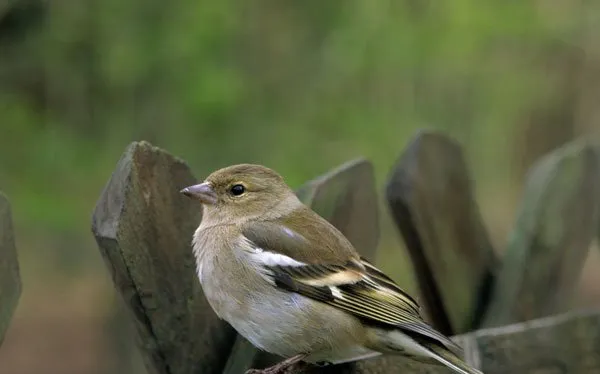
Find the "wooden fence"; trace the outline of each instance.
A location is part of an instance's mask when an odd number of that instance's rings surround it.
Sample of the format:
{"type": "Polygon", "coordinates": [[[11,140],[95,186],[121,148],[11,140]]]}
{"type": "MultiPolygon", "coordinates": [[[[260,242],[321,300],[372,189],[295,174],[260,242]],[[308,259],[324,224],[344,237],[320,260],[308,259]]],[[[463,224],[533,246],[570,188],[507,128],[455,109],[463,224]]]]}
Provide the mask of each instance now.
{"type": "MultiPolygon", "coordinates": [[[[410,254],[422,294],[426,313],[437,328],[450,335],[464,348],[466,360],[486,373],[600,373],[600,314],[594,311],[559,314],[567,311],[591,243],[599,229],[598,207],[600,170],[594,146],[585,142],[574,142],[545,156],[534,165],[528,175],[520,209],[502,260],[496,256],[482,222],[460,146],[443,134],[420,131],[404,151],[390,174],[385,194],[389,209],[410,254]]],[[[99,199],[93,215],[92,230],[117,288],[127,305],[140,337],[139,344],[149,372],[159,374],[238,374],[251,367],[262,367],[279,359],[256,350],[227,324],[216,317],[202,295],[190,246],[191,236],[201,217],[200,207],[179,193],[179,189],[197,182],[185,162],[146,142],[135,142],[127,148],[99,199]]],[[[299,197],[343,232],[363,255],[374,261],[379,236],[377,202],[372,164],[359,158],[307,183],[296,191],[299,197]]],[[[448,373],[447,369],[419,364],[394,356],[382,356],[361,362],[324,368],[297,369],[295,373],[448,373]]]]}
{"type": "Polygon", "coordinates": [[[10,206],[8,199],[0,192],[0,344],[1,344],[20,296],[21,290],[21,286],[19,270],[15,245],[10,206]]]}

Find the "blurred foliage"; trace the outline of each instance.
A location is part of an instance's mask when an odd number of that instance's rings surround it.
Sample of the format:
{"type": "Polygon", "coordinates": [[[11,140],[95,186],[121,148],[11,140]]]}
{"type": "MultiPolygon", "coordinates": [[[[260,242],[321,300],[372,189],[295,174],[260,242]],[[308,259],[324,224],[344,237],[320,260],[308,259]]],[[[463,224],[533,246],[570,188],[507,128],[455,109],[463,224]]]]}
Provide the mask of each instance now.
{"type": "MultiPolygon", "coordinates": [[[[392,0],[274,1],[155,1],[86,0],[80,1],[13,0],[11,4],[30,4],[15,15],[0,7],[0,187],[12,200],[25,277],[38,284],[54,277],[67,279],[94,271],[107,277],[89,231],[90,212],[122,151],[130,141],[145,139],[186,160],[199,178],[216,168],[238,162],[261,162],[281,172],[293,187],[360,154],[374,162],[380,187],[401,149],[418,128],[431,127],[445,130],[463,143],[493,237],[501,237],[507,228],[497,228],[496,212],[503,212],[508,223],[524,171],[539,154],[575,136],[595,132],[600,115],[590,98],[597,97],[596,83],[600,77],[595,58],[600,42],[596,32],[599,6],[590,1],[392,0]]],[[[382,266],[409,283],[397,235],[384,221],[382,253],[395,259],[382,266]]]]}

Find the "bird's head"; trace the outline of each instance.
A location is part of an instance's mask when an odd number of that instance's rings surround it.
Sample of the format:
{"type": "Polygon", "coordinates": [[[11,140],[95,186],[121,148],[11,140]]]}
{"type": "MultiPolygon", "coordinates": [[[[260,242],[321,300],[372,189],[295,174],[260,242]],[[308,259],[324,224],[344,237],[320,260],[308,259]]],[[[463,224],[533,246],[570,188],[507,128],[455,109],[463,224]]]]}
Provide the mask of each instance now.
{"type": "Polygon", "coordinates": [[[193,199],[199,200],[204,206],[203,220],[209,220],[216,224],[223,223],[240,223],[250,219],[268,214],[276,206],[290,204],[296,204],[297,200],[295,194],[288,186],[280,175],[271,169],[260,165],[248,164],[239,164],[220,169],[210,174],[203,183],[187,187],[181,190],[183,194],[193,199]]]}

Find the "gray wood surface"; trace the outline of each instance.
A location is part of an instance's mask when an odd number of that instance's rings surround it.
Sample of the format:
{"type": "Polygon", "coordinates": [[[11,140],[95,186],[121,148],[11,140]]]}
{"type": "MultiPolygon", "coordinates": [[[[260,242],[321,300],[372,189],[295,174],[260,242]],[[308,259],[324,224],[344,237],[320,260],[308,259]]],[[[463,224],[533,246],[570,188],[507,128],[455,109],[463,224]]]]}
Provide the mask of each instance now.
{"type": "Polygon", "coordinates": [[[440,133],[429,131],[420,131],[402,154],[392,171],[387,185],[386,196],[392,215],[401,233],[412,260],[426,311],[436,328],[447,335],[470,331],[479,325],[479,319],[486,307],[490,289],[493,282],[496,259],[475,199],[471,179],[460,147],[455,141],[440,133]]]}
{"type": "Polygon", "coordinates": [[[532,167],[529,173],[517,219],[504,256],[502,270],[499,274],[489,312],[485,322],[485,326],[498,326],[554,314],[568,310],[577,286],[582,268],[598,226],[598,214],[600,182],[600,168],[593,146],[584,142],[574,142],[547,155],[532,167]]]}
{"type": "Polygon", "coordinates": [[[93,215],[92,231],[117,289],[126,303],[139,335],[139,344],[149,372],[161,374],[202,374],[221,373],[235,338],[234,330],[216,317],[203,295],[195,273],[195,263],[191,249],[191,236],[201,219],[201,206],[192,202],[179,193],[180,189],[196,181],[186,164],[147,142],[135,142],[128,147],[116,167],[98,202],[93,215]]]}
{"type": "MultiPolygon", "coordinates": [[[[569,313],[502,327],[486,329],[454,337],[455,341],[464,348],[466,361],[486,374],[585,374],[600,373],[600,313],[595,310],[569,313]]],[[[319,368],[309,367],[289,371],[294,374],[453,374],[448,368],[417,363],[398,356],[381,356],[361,361],[354,365],[347,365],[340,367],[319,368]]]]}
{"type": "Polygon", "coordinates": [[[0,192],[0,344],[2,343],[20,296],[22,287],[20,279],[20,275],[14,235],[10,205],[8,200],[5,195],[0,192]]]}

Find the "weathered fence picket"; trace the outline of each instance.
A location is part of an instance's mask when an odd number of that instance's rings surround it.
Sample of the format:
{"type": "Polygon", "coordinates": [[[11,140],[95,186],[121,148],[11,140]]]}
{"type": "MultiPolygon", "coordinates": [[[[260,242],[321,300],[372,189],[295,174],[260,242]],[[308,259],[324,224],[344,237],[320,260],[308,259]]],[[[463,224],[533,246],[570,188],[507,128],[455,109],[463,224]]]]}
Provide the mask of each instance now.
{"type": "MultiPolygon", "coordinates": [[[[600,167],[592,146],[584,143],[572,144],[549,155],[532,168],[510,244],[501,267],[493,251],[472,192],[473,187],[459,145],[439,132],[420,132],[407,148],[392,171],[385,193],[390,209],[413,261],[427,314],[436,326],[449,334],[459,332],[453,339],[464,348],[466,361],[488,374],[545,372],[581,374],[600,371],[600,360],[595,352],[600,344],[600,312],[572,312],[536,320],[530,319],[565,310],[592,238],[598,227],[600,167]],[[470,332],[484,323],[491,326],[527,320],[527,322],[470,332]]],[[[239,374],[251,367],[263,367],[281,359],[257,350],[216,317],[204,299],[196,276],[190,241],[192,233],[200,221],[200,205],[180,195],[178,190],[196,181],[184,162],[145,142],[136,142],[128,147],[100,198],[93,216],[93,232],[116,286],[129,309],[140,336],[140,346],[150,372],[161,374],[239,374]]],[[[342,231],[366,258],[374,260],[379,235],[377,203],[372,164],[361,159],[346,164],[307,183],[296,191],[301,199],[342,231]]],[[[294,368],[289,373],[372,374],[397,373],[450,373],[446,368],[425,365],[397,356],[380,356],[355,363],[321,368],[303,365],[294,368]]]]}
{"type": "Polygon", "coordinates": [[[10,205],[8,200],[0,191],[0,344],[2,343],[20,296],[22,287],[20,279],[20,274],[15,244],[10,205]]]}
{"type": "Polygon", "coordinates": [[[503,261],[502,269],[499,273],[492,301],[485,322],[485,326],[497,326],[550,315],[568,310],[572,296],[589,249],[598,227],[598,208],[600,201],[600,166],[593,145],[585,142],[574,142],[552,152],[541,159],[529,171],[521,207],[503,261]]]}
{"type": "Polygon", "coordinates": [[[439,133],[428,131],[419,132],[408,146],[393,169],[386,188],[386,196],[393,217],[405,242],[413,264],[425,307],[434,325],[442,332],[448,335],[470,331],[478,325],[478,320],[486,306],[496,264],[494,252],[481,218],[474,196],[472,184],[460,147],[456,142],[439,133]]]}
{"type": "Polygon", "coordinates": [[[92,226],[94,235],[117,288],[128,307],[140,338],[140,346],[149,372],[160,374],[180,374],[219,373],[223,367],[235,338],[235,331],[224,322],[218,319],[203,296],[195,271],[195,262],[190,248],[191,236],[201,218],[201,207],[183,199],[178,190],[196,181],[184,162],[145,142],[129,145],[95,207],[92,226]]]}

